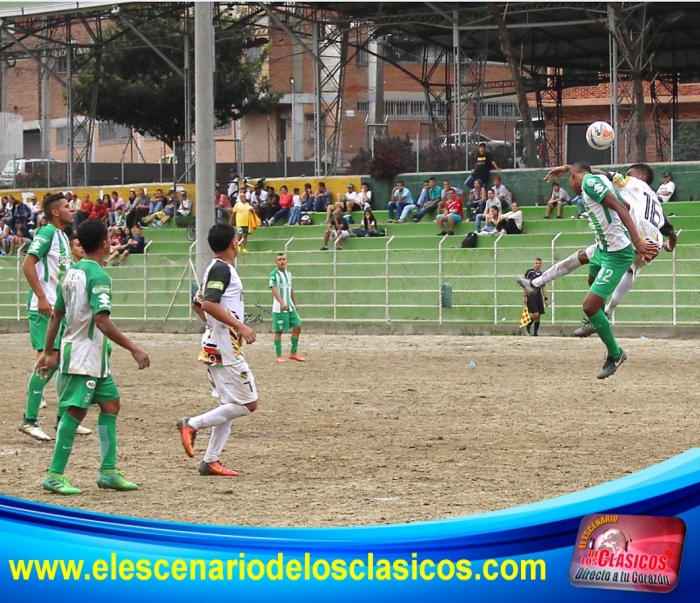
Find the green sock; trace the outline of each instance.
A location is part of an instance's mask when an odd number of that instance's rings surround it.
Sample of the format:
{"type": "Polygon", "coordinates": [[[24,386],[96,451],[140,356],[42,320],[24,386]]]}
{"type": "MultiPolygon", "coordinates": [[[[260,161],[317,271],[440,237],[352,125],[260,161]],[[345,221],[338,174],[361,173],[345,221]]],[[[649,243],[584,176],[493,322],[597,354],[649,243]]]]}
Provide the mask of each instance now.
{"type": "Polygon", "coordinates": [[[117,433],[116,426],[117,416],[101,412],[98,418],[97,427],[99,439],[101,462],[101,470],[112,470],[116,469],[117,452],[117,433]]]}
{"type": "Polygon", "coordinates": [[[57,369],[54,368],[49,372],[47,377],[43,380],[36,372],[32,372],[28,382],[27,395],[27,401],[26,405],[25,418],[29,420],[35,420],[38,418],[39,410],[45,386],[57,369]]]}
{"type": "Polygon", "coordinates": [[[291,340],[291,354],[296,354],[298,349],[299,338],[296,338],[292,337],[291,340]]]}
{"type": "Polygon", "coordinates": [[[63,475],[70,456],[77,429],[80,423],[77,419],[68,413],[65,413],[61,419],[58,428],[54,453],[49,471],[51,473],[63,475]]]}
{"type": "Polygon", "coordinates": [[[608,351],[608,355],[615,357],[619,357],[621,354],[621,350],[614,336],[609,320],[602,309],[595,314],[589,317],[591,323],[600,338],[606,346],[608,351]]]}
{"type": "Polygon", "coordinates": [[[282,344],[281,339],[275,339],[274,342],[276,354],[277,357],[280,357],[282,354],[282,344]]]}

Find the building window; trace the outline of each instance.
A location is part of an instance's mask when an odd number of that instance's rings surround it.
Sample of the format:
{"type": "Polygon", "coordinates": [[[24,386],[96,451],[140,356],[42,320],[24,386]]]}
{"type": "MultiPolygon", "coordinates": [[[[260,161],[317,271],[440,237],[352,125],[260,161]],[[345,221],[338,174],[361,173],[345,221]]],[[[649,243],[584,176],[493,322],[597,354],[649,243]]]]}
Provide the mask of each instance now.
{"type": "Polygon", "coordinates": [[[369,110],[369,101],[366,99],[361,99],[357,101],[357,111],[360,112],[368,112],[369,110]]]}
{"type": "Polygon", "coordinates": [[[123,142],[130,139],[132,132],[130,128],[109,122],[101,122],[99,125],[99,138],[100,142],[108,143],[111,142],[123,142]]]}
{"type": "Polygon", "coordinates": [[[306,120],[307,130],[307,141],[315,141],[316,137],[315,126],[316,126],[315,121],[312,117],[306,120]]]}
{"type": "MultiPolygon", "coordinates": [[[[60,148],[66,148],[68,145],[68,127],[66,126],[55,128],[56,134],[56,145],[60,148]]],[[[74,145],[83,145],[87,144],[87,135],[85,130],[80,129],[75,132],[74,145]]]]}
{"type": "Polygon", "coordinates": [[[67,73],[67,60],[65,56],[55,59],[54,65],[54,69],[56,73],[67,73]]]}
{"type": "Polygon", "coordinates": [[[356,64],[359,66],[364,66],[368,65],[369,61],[369,54],[366,48],[362,47],[358,47],[356,54],[356,64]]]}
{"type": "Polygon", "coordinates": [[[254,46],[252,47],[246,48],[244,52],[246,56],[249,61],[256,61],[260,59],[262,54],[262,46],[254,46]]]}
{"type": "MultiPolygon", "coordinates": [[[[422,121],[430,118],[427,104],[421,100],[412,100],[406,101],[390,100],[384,102],[384,112],[385,116],[388,121],[422,121]]],[[[431,104],[433,115],[438,116],[444,116],[446,113],[446,103],[436,101],[431,104]]]]}

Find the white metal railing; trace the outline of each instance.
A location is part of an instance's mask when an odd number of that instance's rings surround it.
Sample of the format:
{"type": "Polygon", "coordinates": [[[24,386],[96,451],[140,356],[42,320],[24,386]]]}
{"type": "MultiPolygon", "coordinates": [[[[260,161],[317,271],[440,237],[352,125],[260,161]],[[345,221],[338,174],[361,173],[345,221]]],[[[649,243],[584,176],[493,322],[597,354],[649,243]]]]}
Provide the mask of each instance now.
{"type": "MultiPolygon", "coordinates": [[[[370,249],[326,252],[295,250],[294,245],[305,240],[289,238],[283,249],[291,252],[290,269],[294,275],[294,287],[306,320],[337,320],[364,323],[423,322],[465,324],[517,324],[522,307],[522,292],[514,279],[531,267],[536,255],[542,257],[543,249],[510,246],[517,238],[500,236],[488,247],[464,249],[453,246],[454,237],[442,237],[433,249],[406,249],[404,240],[391,237],[370,249]],[[444,304],[443,286],[450,282],[452,298],[450,304],[444,304]]],[[[122,266],[109,269],[114,281],[114,319],[149,320],[181,320],[195,319],[191,310],[191,290],[198,277],[193,260],[196,246],[193,242],[187,253],[160,254],[152,252],[157,245],[147,247],[140,261],[137,256],[130,257],[122,266]]],[[[615,316],[615,323],[678,326],[697,324],[700,320],[700,244],[683,245],[681,236],[678,248],[671,253],[662,251],[653,264],[644,270],[615,316]]],[[[583,268],[548,285],[551,305],[545,318],[552,325],[574,324],[582,317],[581,304],[587,288],[587,270],[583,268]]],[[[26,296],[29,289],[22,272],[22,255],[0,258],[0,320],[17,320],[26,317],[26,296]]],[[[246,303],[266,306],[272,302],[267,279],[277,253],[271,251],[248,253],[238,267],[245,286],[246,303]]],[[[542,246],[551,248],[548,263],[556,262],[577,251],[576,247],[558,245],[561,237],[554,235],[542,246]]]]}

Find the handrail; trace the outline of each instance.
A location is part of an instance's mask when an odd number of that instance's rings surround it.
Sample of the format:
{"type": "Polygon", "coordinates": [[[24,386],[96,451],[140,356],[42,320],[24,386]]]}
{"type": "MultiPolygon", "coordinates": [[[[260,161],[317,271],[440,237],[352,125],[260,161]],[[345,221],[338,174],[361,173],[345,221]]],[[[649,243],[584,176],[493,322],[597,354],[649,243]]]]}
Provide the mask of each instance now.
{"type": "Polygon", "coordinates": [[[389,278],[389,257],[390,252],[389,247],[391,243],[394,239],[396,235],[392,235],[387,241],[385,245],[385,317],[386,323],[391,323],[390,315],[389,278]]]}
{"type": "MultiPolygon", "coordinates": [[[[548,292],[551,299],[550,309],[551,309],[550,316],[551,314],[551,324],[554,325],[555,323],[555,313],[556,309],[555,304],[555,281],[552,281],[550,288],[548,292]]],[[[562,233],[560,232],[552,239],[551,246],[551,264],[554,265],[555,263],[555,244],[556,240],[560,237],[562,233]]]]}
{"type": "Polygon", "coordinates": [[[443,316],[443,266],[442,247],[448,236],[446,232],[441,239],[438,246],[438,297],[439,319],[439,324],[442,324],[443,316]]]}
{"type": "Polygon", "coordinates": [[[498,244],[501,239],[506,233],[502,231],[497,238],[494,243],[494,255],[493,259],[494,269],[494,324],[498,324],[498,244]]]}

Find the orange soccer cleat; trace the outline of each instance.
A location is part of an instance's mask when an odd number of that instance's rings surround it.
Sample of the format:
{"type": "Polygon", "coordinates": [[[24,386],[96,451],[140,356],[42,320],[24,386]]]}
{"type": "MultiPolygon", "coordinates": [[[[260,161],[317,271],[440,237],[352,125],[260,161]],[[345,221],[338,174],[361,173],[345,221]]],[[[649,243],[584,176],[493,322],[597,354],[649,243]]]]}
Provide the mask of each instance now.
{"type": "Polygon", "coordinates": [[[276,362],[279,363],[286,363],[288,359],[283,356],[279,356],[276,358],[276,362]]]}
{"type": "Polygon", "coordinates": [[[239,476],[239,473],[225,467],[218,461],[214,461],[210,463],[205,461],[201,461],[198,466],[198,470],[201,475],[221,476],[230,477],[235,477],[239,476]]]}
{"type": "Polygon", "coordinates": [[[289,355],[289,359],[292,360],[299,362],[305,362],[305,358],[296,353],[289,355]]]}
{"type": "Polygon", "coordinates": [[[176,424],[181,436],[182,443],[187,455],[191,458],[195,457],[194,446],[197,431],[188,425],[189,418],[183,418],[178,420],[176,424]]]}

